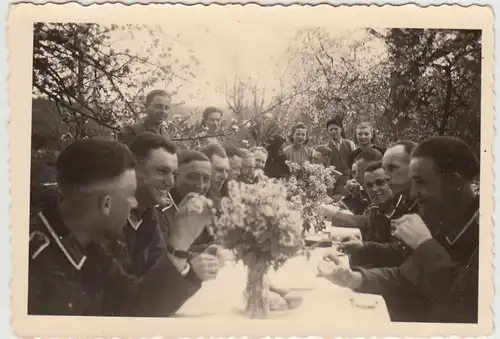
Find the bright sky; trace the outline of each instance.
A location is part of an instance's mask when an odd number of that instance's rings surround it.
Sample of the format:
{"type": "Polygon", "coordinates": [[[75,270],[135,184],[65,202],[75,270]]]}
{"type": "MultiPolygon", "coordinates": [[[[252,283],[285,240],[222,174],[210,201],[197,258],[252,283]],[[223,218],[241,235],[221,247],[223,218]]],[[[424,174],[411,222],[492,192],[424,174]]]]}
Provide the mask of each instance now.
{"type": "MultiPolygon", "coordinates": [[[[199,66],[193,66],[192,71],[196,75],[191,84],[179,79],[183,86],[174,98],[174,102],[182,102],[191,107],[202,107],[211,106],[226,107],[224,88],[225,84],[232,85],[236,77],[243,80],[250,78],[266,89],[267,102],[272,101],[272,89],[280,88],[279,77],[286,73],[288,57],[287,51],[300,26],[284,26],[277,23],[259,23],[254,21],[244,22],[227,21],[220,22],[216,25],[198,24],[192,24],[188,26],[162,26],[163,34],[159,34],[160,44],[172,47],[173,60],[179,59],[181,63],[189,61],[190,50],[200,62],[199,66]]],[[[142,49],[141,44],[147,45],[153,39],[147,34],[136,35],[133,41],[129,39],[120,41],[118,46],[128,48],[133,52],[142,49]]],[[[334,28],[326,29],[332,36],[346,33],[334,28]]],[[[152,61],[162,63],[156,56],[150,56],[152,61]]],[[[155,87],[161,87],[162,83],[155,87]]]]}

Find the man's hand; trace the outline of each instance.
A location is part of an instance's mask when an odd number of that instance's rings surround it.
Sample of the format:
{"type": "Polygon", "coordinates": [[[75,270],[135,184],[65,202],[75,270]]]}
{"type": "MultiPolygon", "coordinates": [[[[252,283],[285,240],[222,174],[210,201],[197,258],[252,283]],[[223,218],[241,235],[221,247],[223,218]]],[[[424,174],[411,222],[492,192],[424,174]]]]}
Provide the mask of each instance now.
{"type": "Polygon", "coordinates": [[[362,275],[358,272],[352,271],[348,263],[346,263],[347,256],[345,255],[340,256],[334,253],[331,253],[324,256],[324,257],[320,262],[318,268],[318,275],[326,278],[335,284],[342,287],[346,287],[352,289],[356,289],[361,285],[362,281],[362,275]]]}
{"type": "Polygon", "coordinates": [[[210,246],[202,253],[198,255],[191,259],[190,263],[193,270],[199,278],[203,281],[215,279],[221,265],[221,260],[214,252],[214,247],[210,246]]]}
{"type": "Polygon", "coordinates": [[[319,206],[319,213],[325,217],[327,218],[331,218],[335,215],[340,211],[340,207],[337,205],[328,205],[324,204],[319,206]]]}
{"type": "Polygon", "coordinates": [[[209,225],[212,220],[214,214],[212,201],[203,196],[194,193],[190,193],[180,202],[178,211],[176,212],[174,221],[170,231],[169,242],[176,250],[187,251],[195,240],[199,237],[205,226],[209,225]]]}
{"type": "Polygon", "coordinates": [[[359,238],[355,237],[350,237],[346,240],[343,240],[339,245],[339,249],[346,253],[350,253],[348,254],[354,253],[362,249],[363,247],[363,243],[359,238]]]}
{"type": "Polygon", "coordinates": [[[392,234],[400,239],[409,246],[413,249],[417,248],[423,243],[432,238],[432,236],[429,230],[424,222],[420,216],[416,214],[407,214],[398,219],[391,221],[391,225],[393,229],[392,234]]]}
{"type": "Polygon", "coordinates": [[[361,187],[360,183],[358,183],[355,179],[351,179],[349,180],[348,180],[345,186],[345,188],[349,193],[353,194],[358,193],[361,187]]]}

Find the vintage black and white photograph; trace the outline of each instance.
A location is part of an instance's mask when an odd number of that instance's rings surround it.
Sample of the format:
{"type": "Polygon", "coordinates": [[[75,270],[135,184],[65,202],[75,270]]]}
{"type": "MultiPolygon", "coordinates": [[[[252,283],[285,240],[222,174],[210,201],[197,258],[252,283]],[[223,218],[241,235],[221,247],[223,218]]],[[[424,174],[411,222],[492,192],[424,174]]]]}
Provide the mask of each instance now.
{"type": "Polygon", "coordinates": [[[44,8],[21,4],[11,15],[10,41],[11,85],[13,155],[13,174],[22,184],[13,183],[13,202],[19,206],[13,220],[14,324],[18,335],[36,335],[47,319],[46,335],[154,335],[148,322],[168,336],[175,320],[191,331],[174,333],[193,336],[197,320],[209,323],[213,332],[234,334],[242,323],[240,335],[267,325],[303,336],[342,328],[344,335],[413,334],[424,328],[430,335],[490,335],[492,328],[492,159],[492,14],[480,8],[351,7],[296,8],[247,6],[110,6],[103,8],[63,5],[44,8]],[[400,17],[415,15],[406,26],[400,17]],[[114,330],[99,332],[109,322],[114,330]],[[438,22],[448,10],[450,18],[438,22]],[[70,320],[76,327],[61,324],[70,320]]]}

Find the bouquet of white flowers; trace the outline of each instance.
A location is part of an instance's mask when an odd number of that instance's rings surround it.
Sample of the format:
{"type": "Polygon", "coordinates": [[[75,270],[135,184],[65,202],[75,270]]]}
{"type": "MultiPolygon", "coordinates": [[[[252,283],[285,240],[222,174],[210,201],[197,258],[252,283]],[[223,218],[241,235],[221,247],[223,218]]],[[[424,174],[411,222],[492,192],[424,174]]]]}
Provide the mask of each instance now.
{"type": "Polygon", "coordinates": [[[300,212],[290,208],[286,198],[287,194],[285,186],[276,180],[262,177],[256,184],[246,184],[241,182],[231,181],[228,185],[228,196],[221,199],[221,215],[216,219],[215,236],[226,248],[234,250],[237,259],[244,259],[248,253],[253,253],[258,260],[262,259],[277,268],[288,258],[302,248],[303,242],[301,235],[302,229],[302,220],[300,212]]]}
{"type": "Polygon", "coordinates": [[[256,184],[248,184],[232,181],[228,185],[228,196],[221,199],[221,213],[215,223],[215,239],[225,247],[234,251],[237,259],[243,259],[244,264],[248,267],[247,298],[247,309],[252,318],[261,317],[266,317],[269,307],[267,296],[266,274],[270,267],[277,268],[303,248],[304,242],[301,235],[303,223],[300,212],[290,208],[286,199],[287,195],[285,186],[277,180],[262,177],[256,184]]]}
{"type": "Polygon", "coordinates": [[[325,227],[324,219],[318,209],[323,204],[329,204],[333,202],[332,198],[328,195],[329,191],[333,189],[335,184],[335,167],[331,166],[326,168],[320,164],[313,164],[306,162],[301,165],[287,161],[292,176],[285,184],[288,193],[287,198],[292,208],[301,212],[304,224],[303,226],[305,231],[312,229],[318,232],[325,227]]]}

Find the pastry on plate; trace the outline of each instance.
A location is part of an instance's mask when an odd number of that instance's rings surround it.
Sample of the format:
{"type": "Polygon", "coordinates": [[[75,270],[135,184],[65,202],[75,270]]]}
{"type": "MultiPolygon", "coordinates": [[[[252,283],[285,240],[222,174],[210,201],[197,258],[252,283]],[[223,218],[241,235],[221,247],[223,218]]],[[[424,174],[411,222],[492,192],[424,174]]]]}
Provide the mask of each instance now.
{"type": "Polygon", "coordinates": [[[274,292],[269,292],[269,302],[270,310],[273,311],[283,311],[288,310],[288,306],[287,301],[283,297],[278,294],[274,292]]]}
{"type": "Polygon", "coordinates": [[[303,296],[296,292],[290,292],[284,296],[284,298],[287,303],[289,309],[294,309],[298,307],[302,304],[303,300],[303,296]]]}

